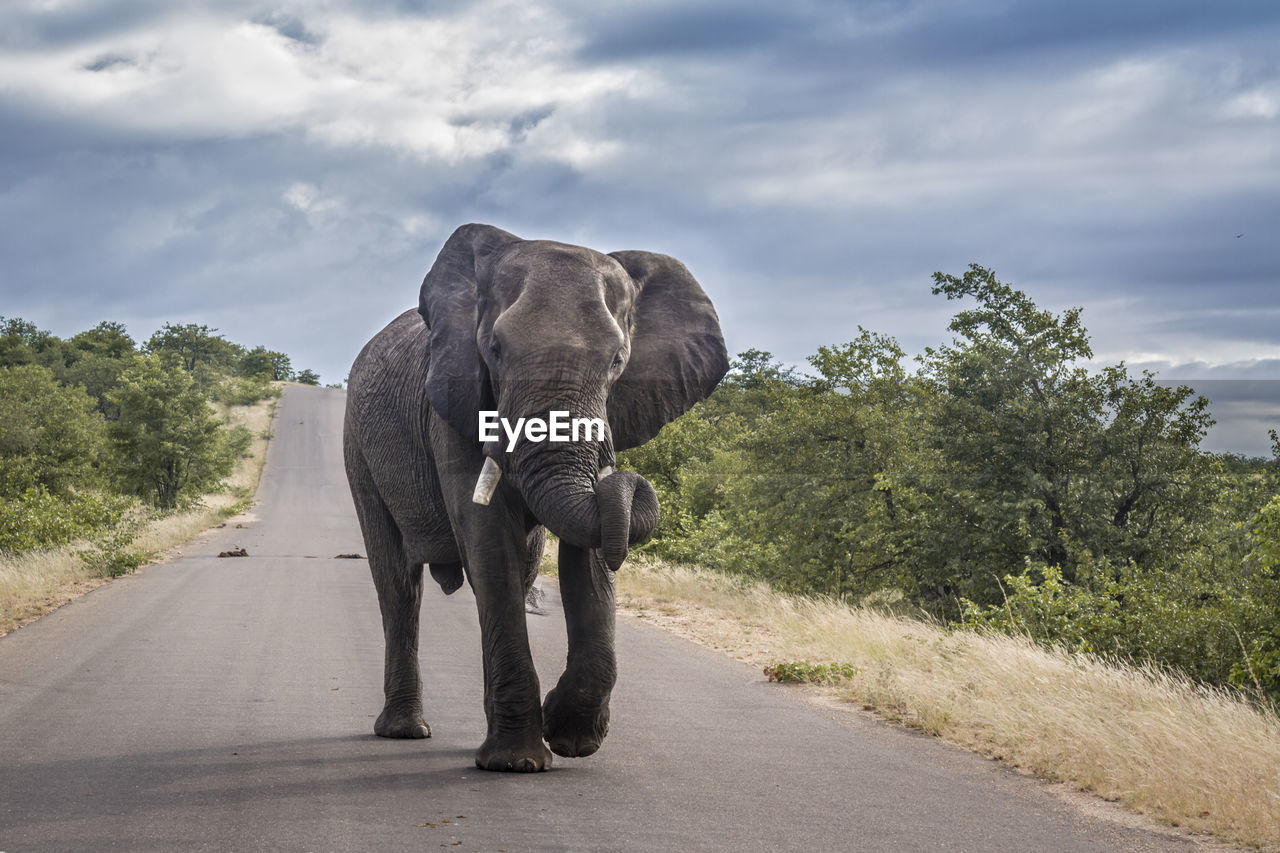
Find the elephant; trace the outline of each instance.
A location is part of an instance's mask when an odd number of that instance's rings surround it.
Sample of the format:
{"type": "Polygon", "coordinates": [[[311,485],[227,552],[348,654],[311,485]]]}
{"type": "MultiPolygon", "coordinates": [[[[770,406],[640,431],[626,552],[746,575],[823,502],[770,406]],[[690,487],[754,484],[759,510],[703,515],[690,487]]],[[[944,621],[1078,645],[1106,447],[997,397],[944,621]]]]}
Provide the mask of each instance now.
{"type": "Polygon", "coordinates": [[[616,681],[614,576],[632,547],[649,539],[660,509],[652,486],[638,473],[615,469],[616,453],[642,444],[712,391],[729,367],[715,307],[686,267],[672,257],[645,251],[602,252],[549,240],[525,240],[491,225],[462,225],[448,239],[421,284],[418,308],[407,310],[374,336],[358,354],[349,376],[343,440],[346,469],[378,597],[385,639],[384,704],[373,731],[389,738],[428,738],[417,652],[424,566],[447,595],[468,581],[475,595],[481,631],[487,735],[475,754],[475,765],[486,770],[533,772],[550,768],[553,753],[576,758],[597,752],[608,730],[610,696],[616,681]],[[559,537],[558,573],[568,635],[567,667],[543,701],[529,646],[524,603],[538,571],[547,529],[559,537]],[[555,441],[554,422],[570,416],[587,428],[555,441]]]}

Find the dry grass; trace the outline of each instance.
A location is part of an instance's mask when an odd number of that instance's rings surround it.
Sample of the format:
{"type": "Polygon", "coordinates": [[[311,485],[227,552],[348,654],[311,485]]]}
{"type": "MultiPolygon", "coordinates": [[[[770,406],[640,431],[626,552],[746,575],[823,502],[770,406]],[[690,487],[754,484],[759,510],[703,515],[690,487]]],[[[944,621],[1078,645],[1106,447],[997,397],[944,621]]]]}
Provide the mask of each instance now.
{"type": "Polygon", "coordinates": [[[1049,651],[1021,638],[944,629],[928,623],[834,602],[791,596],[715,573],[640,559],[618,573],[619,604],[638,615],[755,664],[800,660],[853,663],[860,671],[853,680],[824,690],[979,752],[1113,800],[1172,825],[1262,847],[1280,847],[1280,719],[1226,692],[1201,688],[1161,672],[1049,651]]]}
{"type": "Polygon", "coordinates": [[[0,558],[0,636],[60,606],[106,581],[93,573],[75,554],[75,545],[17,556],[0,558]]]}
{"type": "MultiPolygon", "coordinates": [[[[86,543],[72,543],[62,547],[10,557],[0,557],[0,637],[106,582],[78,556],[86,543]]],[[[239,460],[232,474],[226,481],[226,490],[206,496],[200,505],[188,511],[153,520],[143,525],[129,547],[153,558],[186,541],[229,515],[255,491],[265,458],[268,431],[276,400],[265,400],[253,406],[219,410],[233,423],[246,426],[255,436],[247,457],[239,460]]]]}

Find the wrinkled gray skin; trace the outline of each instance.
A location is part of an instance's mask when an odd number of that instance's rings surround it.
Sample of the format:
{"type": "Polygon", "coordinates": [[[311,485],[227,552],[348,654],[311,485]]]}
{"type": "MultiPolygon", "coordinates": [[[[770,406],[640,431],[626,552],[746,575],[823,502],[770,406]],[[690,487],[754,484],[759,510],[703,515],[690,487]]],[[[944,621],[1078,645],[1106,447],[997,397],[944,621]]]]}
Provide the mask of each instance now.
{"type": "Polygon", "coordinates": [[[419,309],[402,314],[364,346],[350,373],[344,442],[347,471],[382,612],[385,640],[385,706],[374,727],[381,737],[428,738],[417,655],[423,564],[447,594],[469,581],[475,593],[482,633],[487,737],[475,756],[479,768],[533,772],[549,768],[552,755],[585,756],[597,751],[607,731],[610,693],[615,682],[613,576],[632,545],[647,540],[657,522],[658,504],[651,486],[635,473],[622,470],[598,480],[600,469],[615,465],[615,452],[641,444],[711,391],[729,366],[717,318],[710,301],[682,264],[666,256],[644,252],[602,253],[556,242],[525,241],[492,226],[466,225],[451,235],[422,284],[419,309]],[[569,642],[566,671],[542,704],[527,637],[524,603],[542,552],[546,528],[560,536],[559,571],[569,642]],[[524,442],[507,453],[506,442],[480,444],[478,411],[495,410],[510,421],[562,409],[574,417],[601,417],[610,425],[605,442],[524,442]],[[487,453],[504,473],[488,507],[472,502],[472,492],[487,453]]]}

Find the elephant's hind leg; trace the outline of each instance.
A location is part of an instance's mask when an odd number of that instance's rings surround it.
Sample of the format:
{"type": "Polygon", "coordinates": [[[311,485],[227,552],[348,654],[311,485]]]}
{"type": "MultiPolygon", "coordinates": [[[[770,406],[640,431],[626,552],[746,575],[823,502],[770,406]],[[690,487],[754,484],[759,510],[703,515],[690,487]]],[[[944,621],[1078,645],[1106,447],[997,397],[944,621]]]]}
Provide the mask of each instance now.
{"type": "Polygon", "coordinates": [[[423,566],[409,564],[400,532],[389,512],[376,496],[364,494],[355,501],[381,610],[385,642],[384,687],[385,705],[374,726],[375,735],[394,738],[426,738],[432,735],[423,715],[422,688],[418,659],[419,619],[422,596],[423,566]]]}
{"type": "Polygon", "coordinates": [[[524,587],[526,612],[541,615],[545,614],[542,604],[546,594],[535,585],[542,557],[545,549],[546,529],[540,525],[533,528],[527,536],[528,552],[526,560],[524,578],[524,587]]]}

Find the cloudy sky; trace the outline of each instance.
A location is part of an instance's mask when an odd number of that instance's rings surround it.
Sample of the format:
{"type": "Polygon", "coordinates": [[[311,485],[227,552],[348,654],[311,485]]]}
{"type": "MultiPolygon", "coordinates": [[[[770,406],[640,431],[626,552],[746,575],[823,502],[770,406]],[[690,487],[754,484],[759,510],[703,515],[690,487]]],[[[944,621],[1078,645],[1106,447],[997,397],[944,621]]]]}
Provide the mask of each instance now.
{"type": "MultiPolygon", "coordinates": [[[[0,7],[0,310],[66,336],[105,319],[122,321],[140,339],[165,322],[204,322],[244,345],[264,344],[338,382],[365,339],[416,299],[417,286],[444,239],[462,222],[489,222],[526,237],[557,239],[605,250],[644,248],[676,255],[693,270],[717,305],[731,350],[759,347],[795,364],[820,345],[851,340],[859,325],[896,336],[910,352],[943,341],[953,305],[929,293],[931,274],[981,262],[1049,308],[1083,305],[1099,362],[1125,361],[1172,378],[1280,380],[1280,3],[1191,0],[874,0],[870,2],[494,0],[6,0],[0,7]]],[[[1267,414],[1248,401],[1229,441],[1236,449],[1263,452],[1267,414]]],[[[1250,398],[1276,382],[1230,383],[1230,396],[1250,398]]]]}

